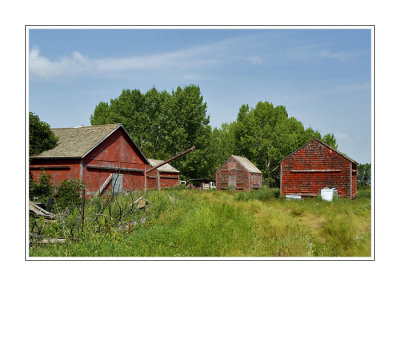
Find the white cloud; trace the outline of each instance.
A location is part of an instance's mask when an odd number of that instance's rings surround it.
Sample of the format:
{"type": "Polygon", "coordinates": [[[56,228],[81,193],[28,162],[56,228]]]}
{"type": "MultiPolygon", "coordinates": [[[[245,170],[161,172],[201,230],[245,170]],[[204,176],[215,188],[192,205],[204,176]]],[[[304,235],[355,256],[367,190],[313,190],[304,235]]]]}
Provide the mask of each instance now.
{"type": "Polygon", "coordinates": [[[351,51],[333,51],[328,49],[324,43],[319,44],[299,45],[293,47],[287,51],[286,57],[291,60],[308,61],[314,61],[317,59],[329,59],[338,60],[343,62],[355,58],[368,52],[355,50],[351,51]]]}
{"type": "Polygon", "coordinates": [[[350,58],[353,55],[350,53],[341,51],[335,52],[330,51],[326,49],[323,49],[323,50],[319,52],[319,57],[322,58],[338,59],[339,60],[344,61],[350,58]]]}
{"type": "MultiPolygon", "coordinates": [[[[39,78],[48,79],[59,76],[71,76],[84,73],[101,74],[109,74],[121,72],[148,71],[159,71],[170,70],[179,71],[186,74],[189,70],[191,74],[194,70],[196,75],[199,69],[209,66],[217,65],[223,63],[228,59],[234,57],[229,53],[236,45],[239,39],[229,39],[215,43],[170,52],[138,56],[139,55],[117,58],[108,58],[92,59],[83,55],[79,52],[75,52],[70,56],[64,56],[57,60],[52,61],[45,57],[40,55],[40,50],[36,47],[30,51],[29,66],[31,75],[39,78]]],[[[257,62],[253,56],[253,63],[257,62]]]]}
{"type": "Polygon", "coordinates": [[[40,55],[40,50],[36,47],[30,51],[29,65],[30,71],[32,75],[37,76],[41,78],[50,78],[59,76],[64,75],[70,73],[78,73],[87,72],[91,69],[92,65],[90,59],[81,55],[79,52],[73,52],[71,56],[66,56],[61,58],[57,61],[52,61],[40,55]]]}

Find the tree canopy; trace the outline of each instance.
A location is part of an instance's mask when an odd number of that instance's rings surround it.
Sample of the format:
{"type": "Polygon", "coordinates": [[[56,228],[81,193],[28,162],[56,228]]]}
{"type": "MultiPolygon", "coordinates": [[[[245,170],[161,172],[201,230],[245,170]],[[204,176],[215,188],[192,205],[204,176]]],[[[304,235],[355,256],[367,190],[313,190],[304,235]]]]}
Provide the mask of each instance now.
{"type": "Polygon", "coordinates": [[[336,149],[337,145],[334,135],[329,133],[322,137],[320,133],[310,127],[305,129],[302,123],[295,118],[289,116],[284,106],[274,106],[268,102],[258,102],[255,108],[251,108],[247,105],[242,105],[238,112],[236,120],[231,123],[223,123],[220,128],[211,128],[207,111],[207,105],[197,85],[191,85],[183,87],[178,87],[170,93],[153,88],[143,94],[138,90],[123,90],[119,98],[111,99],[109,103],[99,102],[90,118],[92,125],[112,123],[122,123],[135,142],[148,158],[166,159],[194,145],[197,150],[171,163],[187,178],[206,177],[214,177],[217,169],[233,154],[245,156],[259,168],[272,184],[276,184],[279,179],[279,168],[274,170],[280,160],[303,145],[314,137],[319,139],[336,149]]]}
{"type": "Polygon", "coordinates": [[[43,151],[51,149],[56,146],[58,139],[55,135],[51,130],[48,124],[40,120],[39,116],[29,111],[29,155],[32,156],[36,155],[43,151]]]}
{"type": "Polygon", "coordinates": [[[357,181],[360,187],[370,187],[371,185],[371,164],[369,163],[365,163],[367,164],[359,164],[357,169],[357,181]]]}
{"type": "Polygon", "coordinates": [[[251,108],[247,105],[242,105],[238,112],[237,119],[233,126],[234,138],[234,153],[245,156],[257,166],[263,173],[264,177],[273,183],[278,181],[279,177],[279,169],[273,168],[278,165],[279,161],[309,141],[313,138],[318,138],[334,148],[337,148],[336,140],[333,134],[328,134],[322,137],[319,132],[311,128],[304,129],[303,124],[293,117],[289,116],[284,106],[274,106],[268,102],[258,102],[255,108],[251,108]],[[273,174],[273,170],[277,170],[278,173],[273,174]]]}
{"type": "Polygon", "coordinates": [[[123,90],[119,98],[111,99],[110,103],[100,102],[96,107],[90,119],[92,125],[115,123],[121,123],[144,154],[150,158],[166,159],[194,145],[196,150],[172,163],[187,177],[200,177],[207,173],[208,167],[206,160],[206,150],[209,145],[211,133],[211,128],[207,114],[207,106],[203,99],[199,87],[195,85],[190,85],[183,88],[179,87],[170,93],[153,88],[144,94],[137,90],[123,90]]]}

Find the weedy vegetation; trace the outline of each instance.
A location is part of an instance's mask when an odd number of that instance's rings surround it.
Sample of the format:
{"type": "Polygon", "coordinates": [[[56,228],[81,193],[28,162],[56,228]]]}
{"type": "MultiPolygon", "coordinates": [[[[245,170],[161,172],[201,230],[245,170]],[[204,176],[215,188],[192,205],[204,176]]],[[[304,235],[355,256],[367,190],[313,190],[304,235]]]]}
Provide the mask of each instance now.
{"type": "MultiPolygon", "coordinates": [[[[267,188],[252,192],[206,191],[189,190],[181,187],[175,189],[137,193],[98,196],[76,203],[70,207],[58,207],[56,198],[51,211],[56,214],[57,220],[53,221],[31,217],[29,222],[30,240],[30,257],[132,257],[136,256],[175,257],[339,257],[371,256],[371,199],[370,190],[361,190],[355,200],[337,199],[332,202],[326,202],[320,199],[287,200],[279,196],[279,189],[267,188]],[[136,200],[140,197],[146,198],[147,202],[141,209],[136,200]],[[58,238],[54,243],[47,243],[50,238],[58,238]]],[[[76,185],[68,185],[66,193],[71,197],[71,189],[76,193],[81,189],[76,185]]]]}

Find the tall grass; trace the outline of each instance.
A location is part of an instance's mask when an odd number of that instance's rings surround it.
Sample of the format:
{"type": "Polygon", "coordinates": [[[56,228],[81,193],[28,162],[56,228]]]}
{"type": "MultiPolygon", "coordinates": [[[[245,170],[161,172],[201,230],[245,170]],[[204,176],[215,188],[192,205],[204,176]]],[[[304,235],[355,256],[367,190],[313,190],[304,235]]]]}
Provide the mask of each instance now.
{"type": "MultiPolygon", "coordinates": [[[[168,190],[147,192],[144,196],[150,202],[144,210],[136,211],[122,221],[136,220],[138,224],[130,231],[119,231],[106,218],[118,218],[120,209],[128,207],[132,201],[132,195],[122,195],[118,197],[119,206],[113,205],[94,228],[87,224],[76,240],[61,244],[33,244],[30,250],[30,256],[161,256],[165,257],[204,256],[342,256],[371,256],[371,236],[370,199],[367,193],[360,193],[356,200],[338,199],[332,202],[327,202],[317,199],[310,199],[299,201],[289,201],[277,197],[277,190],[264,188],[258,191],[241,193],[186,190],[168,190]],[[142,218],[146,218],[145,222],[139,223],[142,218]]],[[[44,234],[48,236],[63,236],[63,225],[58,222],[44,225],[44,234]]],[[[87,203],[88,216],[93,216],[105,202],[101,199],[93,199],[87,203]]],[[[72,225],[79,223],[79,213],[75,213],[64,219],[72,225]]]]}

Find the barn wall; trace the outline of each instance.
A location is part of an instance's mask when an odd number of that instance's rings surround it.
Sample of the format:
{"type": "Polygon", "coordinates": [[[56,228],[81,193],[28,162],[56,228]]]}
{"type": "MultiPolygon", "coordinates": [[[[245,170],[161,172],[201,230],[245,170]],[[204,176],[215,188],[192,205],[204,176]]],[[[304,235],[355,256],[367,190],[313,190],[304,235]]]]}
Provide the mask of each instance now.
{"type": "Polygon", "coordinates": [[[179,174],[177,173],[172,173],[160,172],[160,184],[161,188],[169,188],[179,185],[179,174]]]}
{"type": "Polygon", "coordinates": [[[72,160],[64,159],[66,160],[42,159],[33,160],[31,164],[29,165],[30,169],[30,176],[37,182],[39,179],[41,173],[44,172],[49,175],[50,175],[52,183],[59,187],[62,180],[71,179],[75,178],[79,179],[80,175],[80,160],[72,160]]]}
{"type": "Polygon", "coordinates": [[[262,187],[262,174],[258,173],[251,173],[250,182],[250,189],[258,189],[262,187]]]}
{"type": "Polygon", "coordinates": [[[216,174],[216,184],[217,190],[227,190],[229,183],[229,175],[236,176],[236,185],[235,190],[241,190],[239,191],[247,190],[251,190],[250,181],[250,174],[235,158],[231,157],[223,164],[216,174]]]}
{"type": "MultiPolygon", "coordinates": [[[[158,189],[158,182],[157,177],[158,173],[157,170],[154,170],[149,173],[146,173],[147,177],[147,189],[151,190],[152,189],[158,189]]],[[[151,167],[149,166],[146,168],[148,169],[151,167]]]]}
{"type": "MultiPolygon", "coordinates": [[[[160,189],[167,188],[171,188],[177,185],[179,185],[180,180],[179,177],[179,173],[158,172],[160,178],[159,183],[160,189]]],[[[157,170],[154,170],[149,173],[147,173],[147,189],[158,189],[157,170]]]]}
{"type": "Polygon", "coordinates": [[[314,140],[281,162],[281,191],[282,195],[291,194],[317,195],[323,187],[337,188],[339,196],[349,197],[350,193],[350,165],[349,161],[331,149],[315,140],[314,140]],[[316,170],[321,172],[312,172],[316,170]]]}
{"type": "MultiPolygon", "coordinates": [[[[83,179],[86,183],[88,192],[96,192],[111,174],[120,174],[122,178],[122,191],[143,190],[145,186],[145,181],[144,172],[146,164],[140,153],[130,140],[122,128],[120,128],[98,146],[85,157],[83,161],[83,179]],[[120,169],[122,168],[137,169],[137,171],[125,171],[120,169]],[[111,168],[109,171],[101,168],[111,168]],[[100,168],[92,168],[95,166],[100,168]]],[[[106,191],[111,189],[111,183],[106,187],[106,191]]]]}

